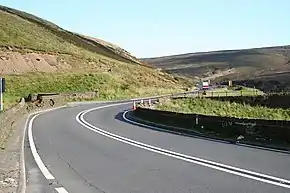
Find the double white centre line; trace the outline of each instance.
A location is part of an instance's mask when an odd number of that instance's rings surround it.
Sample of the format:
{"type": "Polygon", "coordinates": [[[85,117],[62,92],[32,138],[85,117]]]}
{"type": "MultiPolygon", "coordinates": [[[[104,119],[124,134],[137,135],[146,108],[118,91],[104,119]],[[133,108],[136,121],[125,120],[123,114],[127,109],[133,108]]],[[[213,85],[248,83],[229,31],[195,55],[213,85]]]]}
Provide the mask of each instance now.
{"type": "MultiPolygon", "coordinates": [[[[81,112],[76,116],[76,120],[82,125],[88,129],[94,132],[98,133],[102,135],[121,142],[140,148],[153,152],[171,157],[188,162],[200,165],[221,171],[251,179],[270,184],[290,189],[290,180],[280,178],[248,170],[239,168],[224,164],[195,157],[180,153],[160,148],[147,144],[117,135],[99,128],[89,123],[84,119],[84,114],[101,109],[116,106],[123,104],[112,104],[106,106],[98,107],[86,110],[81,112]]],[[[124,119],[133,123],[137,123],[131,120],[128,120],[124,115],[123,117],[124,119]]]]}

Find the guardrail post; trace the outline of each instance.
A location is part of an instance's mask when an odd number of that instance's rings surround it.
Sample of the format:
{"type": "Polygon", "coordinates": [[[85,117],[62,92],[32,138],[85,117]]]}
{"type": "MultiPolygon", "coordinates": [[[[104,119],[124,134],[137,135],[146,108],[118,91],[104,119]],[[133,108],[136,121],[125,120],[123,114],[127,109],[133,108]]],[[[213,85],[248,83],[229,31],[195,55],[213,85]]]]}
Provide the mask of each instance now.
{"type": "Polygon", "coordinates": [[[198,115],[196,115],[195,125],[196,124],[197,126],[199,122],[198,118],[198,115]]]}
{"type": "Polygon", "coordinates": [[[151,99],[150,100],[149,98],[148,103],[151,108],[151,99]]]}
{"type": "Polygon", "coordinates": [[[137,102],[133,101],[133,110],[136,110],[136,103],[137,102]]]}

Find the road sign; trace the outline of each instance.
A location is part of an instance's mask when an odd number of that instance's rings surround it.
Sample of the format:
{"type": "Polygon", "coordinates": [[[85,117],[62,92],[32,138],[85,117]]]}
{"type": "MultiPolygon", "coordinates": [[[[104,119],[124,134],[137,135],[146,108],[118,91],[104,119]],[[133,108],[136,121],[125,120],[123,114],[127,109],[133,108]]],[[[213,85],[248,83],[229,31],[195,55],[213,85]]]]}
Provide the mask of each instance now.
{"type": "Polygon", "coordinates": [[[2,112],[4,110],[3,105],[3,94],[5,91],[5,78],[1,78],[0,76],[0,106],[1,104],[0,109],[2,112]]]}
{"type": "Polygon", "coordinates": [[[6,88],[5,85],[6,87],[5,83],[5,81],[6,83],[5,78],[1,78],[1,81],[2,85],[1,83],[2,92],[4,93],[6,89],[6,88]]]}

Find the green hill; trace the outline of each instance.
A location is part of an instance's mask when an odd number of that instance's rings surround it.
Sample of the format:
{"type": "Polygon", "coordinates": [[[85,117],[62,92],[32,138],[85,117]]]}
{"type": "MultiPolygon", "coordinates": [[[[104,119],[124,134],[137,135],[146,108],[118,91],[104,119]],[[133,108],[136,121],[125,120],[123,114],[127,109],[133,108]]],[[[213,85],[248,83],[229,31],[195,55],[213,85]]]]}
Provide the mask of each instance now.
{"type": "Polygon", "coordinates": [[[0,6],[0,10],[2,10],[1,17],[1,26],[3,26],[1,37],[1,45],[13,45],[40,51],[74,54],[84,54],[87,50],[96,53],[115,59],[126,62],[131,62],[136,63],[136,61],[131,60],[127,58],[117,54],[106,46],[98,43],[90,39],[83,36],[66,30],[50,22],[25,12],[19,11],[8,7],[0,6]],[[77,47],[81,47],[84,49],[81,53],[77,47]],[[20,18],[26,20],[25,24],[20,18]],[[3,13],[3,12],[10,13],[11,15],[3,13]],[[14,17],[18,16],[19,18],[14,17]],[[9,37],[6,36],[9,34],[9,37]]]}
{"type": "Polygon", "coordinates": [[[138,60],[128,52],[118,47],[104,41],[100,42],[86,36],[67,31],[50,22],[24,12],[2,6],[0,6],[0,76],[6,77],[7,81],[7,92],[5,96],[6,101],[10,99],[27,95],[30,93],[47,92],[79,92],[99,90],[101,99],[116,99],[172,92],[179,91],[192,85],[186,79],[174,77],[168,74],[160,72],[146,66],[142,66],[138,60]]]}

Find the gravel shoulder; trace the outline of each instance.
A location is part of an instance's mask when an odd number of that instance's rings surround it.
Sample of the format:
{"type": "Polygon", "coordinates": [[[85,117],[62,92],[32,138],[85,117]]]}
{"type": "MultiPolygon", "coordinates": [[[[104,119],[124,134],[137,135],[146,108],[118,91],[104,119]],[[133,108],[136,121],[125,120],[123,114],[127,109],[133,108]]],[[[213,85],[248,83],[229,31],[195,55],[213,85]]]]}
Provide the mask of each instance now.
{"type": "MultiPolygon", "coordinates": [[[[27,110],[27,105],[24,103],[20,103],[11,109],[10,109],[5,112],[0,114],[0,176],[0,193],[21,192],[24,184],[18,182],[24,181],[20,178],[23,176],[22,173],[21,158],[22,160],[21,154],[23,150],[22,148],[22,144],[24,136],[24,130],[27,118],[32,113],[50,108],[48,105],[41,108],[36,108],[35,106],[32,110],[27,110]]],[[[65,102],[62,102],[56,105],[59,106],[65,104],[65,102]]]]}
{"type": "Polygon", "coordinates": [[[4,147],[3,146],[0,152],[0,193],[5,193],[18,192],[18,189],[21,169],[20,166],[20,157],[21,149],[23,134],[23,130],[27,116],[28,115],[23,115],[21,118],[20,116],[18,120],[12,127],[10,133],[10,135],[4,147]]]}

